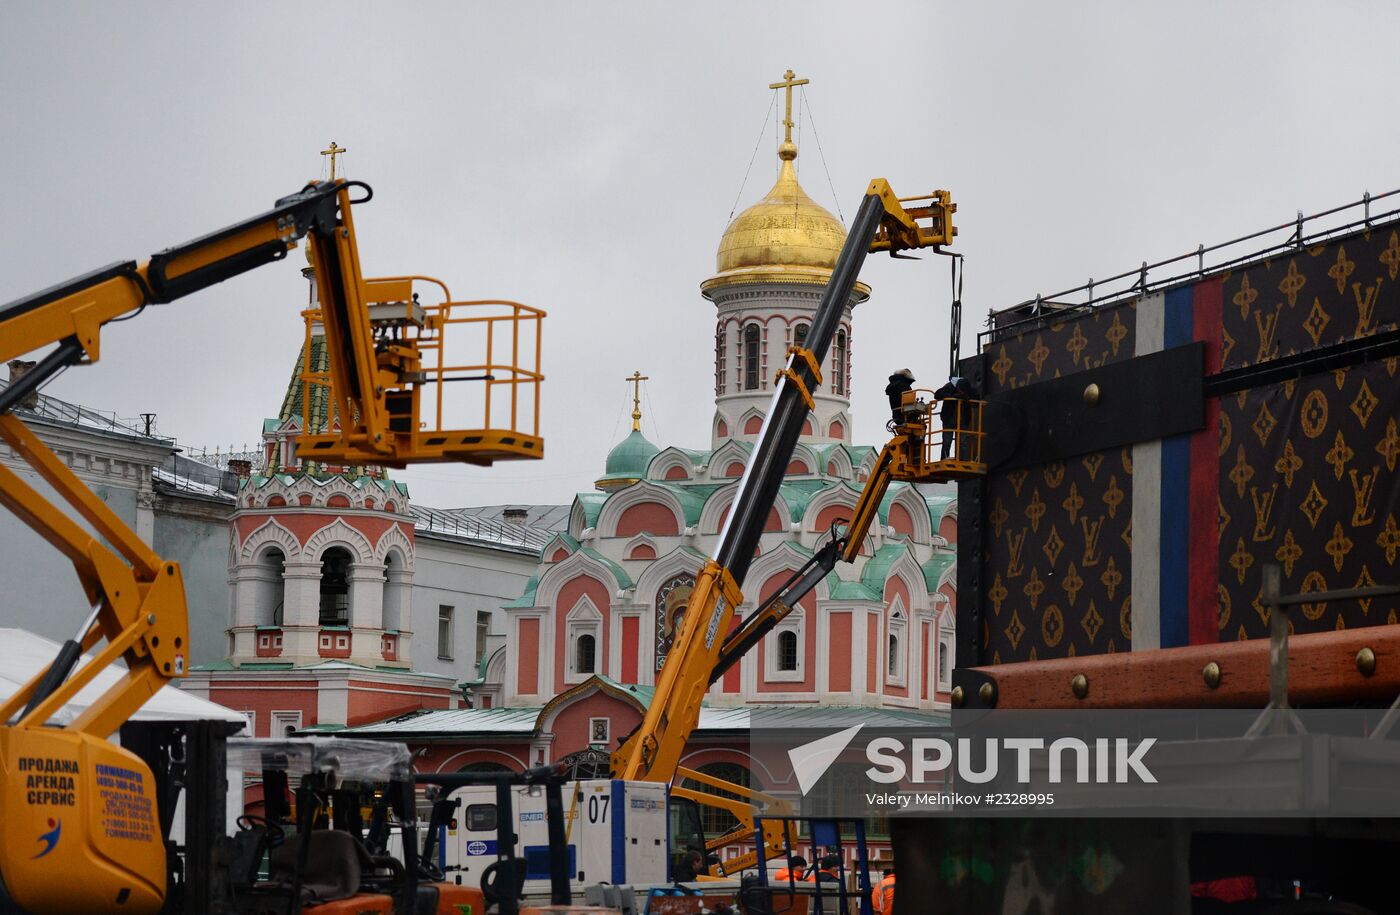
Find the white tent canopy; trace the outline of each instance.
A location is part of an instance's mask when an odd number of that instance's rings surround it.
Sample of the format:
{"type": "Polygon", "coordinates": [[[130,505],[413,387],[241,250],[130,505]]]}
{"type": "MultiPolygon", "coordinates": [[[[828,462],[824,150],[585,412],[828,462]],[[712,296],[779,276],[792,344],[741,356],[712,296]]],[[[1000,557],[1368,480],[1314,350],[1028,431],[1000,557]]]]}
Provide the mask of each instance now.
{"type": "MultiPolygon", "coordinates": [[[[14,695],[22,685],[51,663],[61,647],[58,643],[19,628],[0,628],[0,702],[14,695]]],[[[132,716],[133,720],[149,721],[156,720],[222,720],[234,722],[246,722],[243,714],[182,691],[171,686],[164,686],[132,716]]],[[[101,671],[51,720],[56,724],[68,724],[84,711],[125,674],[123,667],[109,667],[101,671]]]]}

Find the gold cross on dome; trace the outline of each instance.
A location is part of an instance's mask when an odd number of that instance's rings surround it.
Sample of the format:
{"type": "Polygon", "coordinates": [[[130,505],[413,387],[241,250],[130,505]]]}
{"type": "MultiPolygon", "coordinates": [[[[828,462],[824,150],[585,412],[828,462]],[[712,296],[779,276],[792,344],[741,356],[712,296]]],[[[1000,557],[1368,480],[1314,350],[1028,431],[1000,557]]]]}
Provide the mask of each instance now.
{"type": "Polygon", "coordinates": [[[623,379],[634,384],[634,407],[632,413],[633,431],[640,431],[640,420],[642,416],[640,409],[640,383],[645,380],[649,380],[649,376],[642,376],[639,370],[635,370],[633,375],[623,379]]]}
{"type": "Polygon", "coordinates": [[[321,151],[321,155],[330,157],[330,180],[334,181],[336,174],[336,157],[348,151],[348,149],[337,146],[336,142],[333,139],[329,148],[321,151]]]}
{"type": "Polygon", "coordinates": [[[785,72],[783,81],[770,85],[769,89],[786,89],[786,99],[784,124],[785,128],[785,143],[792,143],[792,129],[794,125],[792,118],[792,91],[795,86],[810,84],[808,79],[794,79],[795,72],[789,69],[785,72]]]}

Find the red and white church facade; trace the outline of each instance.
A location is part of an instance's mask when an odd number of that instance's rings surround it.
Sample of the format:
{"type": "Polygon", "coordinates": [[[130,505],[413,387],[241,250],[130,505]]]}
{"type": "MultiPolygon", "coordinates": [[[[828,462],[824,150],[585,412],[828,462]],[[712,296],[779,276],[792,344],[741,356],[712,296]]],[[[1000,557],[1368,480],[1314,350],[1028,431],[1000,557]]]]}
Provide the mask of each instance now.
{"type": "MultiPolygon", "coordinates": [[[[714,548],[771,398],[773,377],[788,347],[803,340],[846,233],[839,222],[802,192],[792,167],[796,147],[783,144],[779,180],[765,198],[733,220],[720,245],[716,273],[700,289],[717,308],[714,400],[708,448],[658,447],[635,428],[610,454],[596,490],[575,496],[567,526],[547,543],[522,595],[504,606],[505,643],[488,655],[463,687],[471,708],[419,713],[352,729],[356,735],[405,740],[420,753],[418,766],[438,771],[523,766],[590,758],[595,764],[639,723],[699,568],[714,548]]],[[[783,795],[797,788],[780,782],[747,752],[747,718],[754,708],[780,708],[801,714],[816,726],[831,707],[860,707],[916,714],[947,708],[952,664],[955,575],[956,504],[951,489],[893,484],[855,564],[839,566],[756,648],[711,688],[683,764],[783,795]]],[[[734,625],[779,587],[850,514],[879,452],[850,442],[852,312],[871,295],[868,286],[856,286],[823,371],[824,380],[767,523],[734,625]]],[[[869,391],[871,408],[884,399],[869,391]]]]}

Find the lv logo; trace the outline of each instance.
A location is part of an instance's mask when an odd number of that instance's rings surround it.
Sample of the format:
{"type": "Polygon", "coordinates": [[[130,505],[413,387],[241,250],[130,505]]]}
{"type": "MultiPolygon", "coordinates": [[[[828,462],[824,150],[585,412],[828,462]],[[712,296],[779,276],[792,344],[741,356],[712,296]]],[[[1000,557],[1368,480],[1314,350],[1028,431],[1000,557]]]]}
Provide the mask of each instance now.
{"type": "Polygon", "coordinates": [[[1022,562],[1022,554],[1026,533],[1024,529],[1014,536],[1009,530],[1007,534],[1007,541],[1010,554],[1007,571],[1007,579],[1019,577],[1024,570],[1022,562]]]}
{"type": "Polygon", "coordinates": [[[1091,522],[1087,516],[1080,519],[1081,528],[1084,539],[1084,550],[1081,563],[1085,567],[1096,566],[1099,562],[1101,557],[1098,548],[1100,535],[1103,522],[1103,516],[1099,517],[1097,521],[1091,522]]]}
{"type": "Polygon", "coordinates": [[[1364,296],[1361,283],[1353,283],[1353,294],[1356,302],[1358,313],[1358,319],[1356,332],[1358,336],[1368,333],[1371,329],[1379,292],[1383,278],[1378,277],[1374,286],[1365,287],[1364,296]]]}
{"type": "Polygon", "coordinates": [[[1379,467],[1373,467],[1372,472],[1363,476],[1358,476],[1358,471],[1354,469],[1349,471],[1350,480],[1353,491],[1355,506],[1351,522],[1354,527],[1369,525],[1376,519],[1372,506],[1375,484],[1379,467]]]}
{"type": "Polygon", "coordinates": [[[1258,487],[1250,487],[1250,493],[1255,519],[1253,537],[1254,542],[1268,542],[1274,539],[1276,529],[1272,524],[1272,513],[1279,484],[1274,483],[1267,492],[1261,492],[1258,487]]]}

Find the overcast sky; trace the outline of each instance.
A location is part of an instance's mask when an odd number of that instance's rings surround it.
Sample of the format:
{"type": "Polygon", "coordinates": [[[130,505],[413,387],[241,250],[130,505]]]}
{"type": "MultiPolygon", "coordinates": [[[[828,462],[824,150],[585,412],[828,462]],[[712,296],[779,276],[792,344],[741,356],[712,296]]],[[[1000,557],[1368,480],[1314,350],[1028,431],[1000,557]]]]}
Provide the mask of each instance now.
{"type": "MultiPolygon", "coordinates": [[[[112,261],[139,258],[255,213],[322,172],[321,148],[339,141],[349,176],[371,182],[376,198],[355,217],[366,274],[428,273],[445,279],[459,298],[506,297],[545,307],[544,461],[479,469],[437,464],[398,472],[419,503],[441,507],[504,502],[566,502],[600,474],[607,449],[627,431],[628,372],[647,373],[645,433],[657,443],[706,448],[713,407],[713,307],[699,295],[756,145],[760,148],[738,206],[750,205],[772,184],[776,163],[770,84],[788,68],[809,79],[799,162],[801,183],[816,201],[850,219],[870,178],[884,175],[901,195],[951,189],[966,263],[965,354],[987,311],[1290,219],[1298,208],[1310,212],[1400,186],[1400,119],[1395,118],[1400,12],[1384,3],[938,4],[763,3],[25,4],[0,2],[1,302],[112,261]]],[[[280,404],[301,339],[301,253],[105,331],[100,364],[69,371],[46,392],[123,416],[157,412],[159,431],[192,448],[251,444],[280,404]]],[[[853,333],[855,441],[881,443],[883,376],[906,365],[925,381],[947,375],[947,261],[895,262],[882,257],[866,262],[872,300],[858,309],[853,333]]]]}

